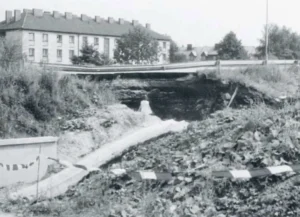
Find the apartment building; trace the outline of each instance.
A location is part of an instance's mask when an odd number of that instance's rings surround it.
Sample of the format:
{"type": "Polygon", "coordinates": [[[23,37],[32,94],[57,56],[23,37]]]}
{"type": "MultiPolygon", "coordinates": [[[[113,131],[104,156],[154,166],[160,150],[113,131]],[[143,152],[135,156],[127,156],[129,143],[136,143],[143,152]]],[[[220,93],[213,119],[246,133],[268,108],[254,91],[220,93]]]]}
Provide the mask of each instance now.
{"type": "Polygon", "coordinates": [[[84,14],[77,16],[69,12],[62,14],[57,11],[49,12],[38,9],[24,9],[22,13],[20,10],[6,11],[4,21],[0,23],[0,36],[20,41],[22,45],[22,51],[27,57],[28,61],[39,63],[41,62],[55,64],[72,64],[70,58],[74,55],[80,55],[80,50],[85,43],[94,45],[100,53],[104,53],[113,60],[114,50],[116,46],[116,39],[127,33],[136,26],[140,26],[159,42],[160,50],[159,63],[167,63],[169,59],[170,38],[154,31],[150,27],[150,23],[143,26],[135,19],[131,22],[121,19],[115,20],[111,17],[104,19],[99,16],[92,18],[84,14]]]}

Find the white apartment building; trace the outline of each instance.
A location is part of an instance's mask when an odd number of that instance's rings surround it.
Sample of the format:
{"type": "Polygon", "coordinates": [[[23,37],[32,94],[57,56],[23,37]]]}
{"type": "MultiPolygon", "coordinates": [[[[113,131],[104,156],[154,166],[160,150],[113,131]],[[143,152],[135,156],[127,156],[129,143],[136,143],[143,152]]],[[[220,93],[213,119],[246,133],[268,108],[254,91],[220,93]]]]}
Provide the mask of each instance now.
{"type": "Polygon", "coordinates": [[[0,36],[13,39],[18,40],[22,43],[22,52],[27,55],[27,60],[32,62],[39,63],[41,62],[55,64],[72,64],[70,58],[74,55],[80,55],[80,51],[84,43],[91,44],[98,48],[98,51],[105,54],[113,59],[116,40],[122,35],[127,33],[136,26],[140,26],[146,30],[152,37],[158,40],[161,50],[158,63],[167,63],[169,59],[170,38],[151,30],[149,23],[144,27],[135,20],[128,22],[121,18],[117,21],[110,17],[106,20],[98,16],[92,18],[82,13],[80,17],[68,12],[62,14],[56,11],[51,12],[47,12],[40,9],[24,9],[22,13],[20,10],[9,11],[6,11],[6,16],[4,21],[0,23],[0,36]]]}

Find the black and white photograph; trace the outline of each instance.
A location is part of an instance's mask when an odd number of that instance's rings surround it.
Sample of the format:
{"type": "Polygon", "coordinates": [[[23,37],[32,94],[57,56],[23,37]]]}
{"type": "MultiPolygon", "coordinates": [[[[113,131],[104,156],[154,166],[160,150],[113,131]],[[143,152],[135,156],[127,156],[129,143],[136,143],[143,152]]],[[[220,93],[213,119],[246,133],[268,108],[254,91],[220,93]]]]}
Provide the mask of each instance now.
{"type": "Polygon", "coordinates": [[[50,0],[0,0],[0,217],[300,217],[300,0],[295,0],[50,0]]]}

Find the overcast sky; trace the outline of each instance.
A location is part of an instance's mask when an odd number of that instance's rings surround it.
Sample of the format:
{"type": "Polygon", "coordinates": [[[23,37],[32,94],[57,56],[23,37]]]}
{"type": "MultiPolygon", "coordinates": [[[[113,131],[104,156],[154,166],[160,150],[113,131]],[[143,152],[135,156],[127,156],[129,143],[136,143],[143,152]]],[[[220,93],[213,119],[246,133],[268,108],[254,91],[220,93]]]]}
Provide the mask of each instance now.
{"type": "MultiPolygon", "coordinates": [[[[263,26],[265,23],[266,7],[265,0],[162,0],[0,0],[0,14],[1,20],[5,20],[5,10],[10,10],[28,8],[28,9],[37,8],[49,11],[56,10],[63,12],[67,11],[79,15],[82,13],[92,16],[98,15],[105,18],[110,16],[116,19],[121,18],[128,20],[137,19],[141,24],[150,23],[152,28],[157,32],[170,35],[176,41],[181,45],[190,43],[196,46],[211,46],[220,41],[225,34],[232,30],[237,34],[238,38],[242,40],[243,44],[247,46],[256,46],[262,34],[263,26]]],[[[285,25],[300,33],[300,0],[269,0],[269,21],[281,25],[285,25]]]]}

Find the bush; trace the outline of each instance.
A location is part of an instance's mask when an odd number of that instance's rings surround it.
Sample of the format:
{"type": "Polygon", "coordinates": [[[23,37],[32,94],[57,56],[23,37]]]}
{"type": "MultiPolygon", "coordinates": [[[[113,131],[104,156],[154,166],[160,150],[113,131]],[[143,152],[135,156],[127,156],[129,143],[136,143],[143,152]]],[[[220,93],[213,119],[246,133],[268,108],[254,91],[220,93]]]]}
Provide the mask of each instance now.
{"type": "Polygon", "coordinates": [[[81,56],[73,56],[71,59],[71,60],[74,65],[91,64],[98,66],[109,65],[113,63],[113,62],[108,56],[104,54],[100,54],[96,48],[95,48],[91,45],[84,45],[82,49],[81,50],[81,56]]]}

